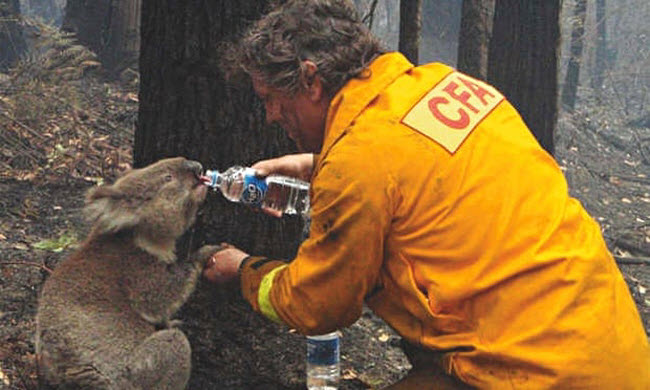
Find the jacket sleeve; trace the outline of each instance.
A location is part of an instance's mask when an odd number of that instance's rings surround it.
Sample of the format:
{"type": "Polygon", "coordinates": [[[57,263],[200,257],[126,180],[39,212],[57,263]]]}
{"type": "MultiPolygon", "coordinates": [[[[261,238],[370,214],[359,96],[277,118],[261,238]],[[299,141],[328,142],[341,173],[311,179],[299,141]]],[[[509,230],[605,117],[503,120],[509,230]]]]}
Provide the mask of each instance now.
{"type": "MultiPolygon", "coordinates": [[[[258,292],[265,276],[271,273],[273,274],[278,270],[286,266],[285,262],[277,260],[273,260],[263,257],[250,256],[240,265],[241,289],[243,297],[250,303],[254,310],[261,311],[258,296],[259,296],[258,292]]],[[[277,321],[277,318],[270,318],[277,321]]]]}
{"type": "Polygon", "coordinates": [[[389,200],[393,181],[387,171],[381,168],[376,158],[363,155],[361,148],[333,148],[314,176],[311,187],[312,199],[310,236],[301,246],[295,259],[287,265],[277,261],[268,261],[255,267],[256,260],[248,261],[242,270],[242,285],[244,295],[254,308],[268,317],[282,322],[304,334],[320,334],[353,324],[360,316],[365,296],[377,286],[379,271],[382,263],[385,237],[390,226],[392,206],[389,200]]]}

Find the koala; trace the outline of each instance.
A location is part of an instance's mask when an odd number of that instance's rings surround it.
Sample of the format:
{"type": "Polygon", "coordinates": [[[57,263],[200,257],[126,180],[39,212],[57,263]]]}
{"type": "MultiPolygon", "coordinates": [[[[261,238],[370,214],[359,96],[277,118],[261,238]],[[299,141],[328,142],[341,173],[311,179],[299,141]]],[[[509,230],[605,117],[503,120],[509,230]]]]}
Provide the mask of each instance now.
{"type": "Polygon", "coordinates": [[[194,223],[198,209],[206,197],[207,188],[201,181],[201,163],[178,157],[163,160],[143,168],[130,171],[113,184],[93,188],[87,193],[85,211],[92,226],[85,241],[76,252],[59,264],[44,284],[40,295],[36,323],[36,348],[40,377],[45,384],[60,389],[184,389],[189,379],[191,350],[186,336],[172,325],[171,318],[192,293],[205,263],[219,247],[206,245],[187,259],[178,259],[175,253],[176,240],[194,223]]]}

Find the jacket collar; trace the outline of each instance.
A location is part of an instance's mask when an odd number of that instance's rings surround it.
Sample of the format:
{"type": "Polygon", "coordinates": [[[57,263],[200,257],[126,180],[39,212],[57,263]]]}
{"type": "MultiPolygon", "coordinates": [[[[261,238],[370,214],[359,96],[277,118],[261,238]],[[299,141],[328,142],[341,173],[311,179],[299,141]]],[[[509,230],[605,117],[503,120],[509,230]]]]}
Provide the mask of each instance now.
{"type": "Polygon", "coordinates": [[[321,161],[330,149],[343,134],[345,130],[354,120],[377,96],[383,90],[397,78],[414,66],[401,53],[392,52],[377,57],[359,77],[352,79],[345,84],[334,97],[330,103],[327,115],[324,140],[319,159],[321,161]]]}

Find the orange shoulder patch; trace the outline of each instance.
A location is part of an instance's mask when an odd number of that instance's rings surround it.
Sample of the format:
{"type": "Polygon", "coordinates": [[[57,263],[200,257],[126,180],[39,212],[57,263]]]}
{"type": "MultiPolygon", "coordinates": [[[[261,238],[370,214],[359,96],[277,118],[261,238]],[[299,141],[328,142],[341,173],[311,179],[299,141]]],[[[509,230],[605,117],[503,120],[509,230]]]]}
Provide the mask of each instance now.
{"type": "Polygon", "coordinates": [[[430,138],[445,148],[451,153],[455,152],[474,129],[504,98],[495,88],[483,82],[455,71],[448,75],[414,105],[402,120],[403,123],[430,138]]]}

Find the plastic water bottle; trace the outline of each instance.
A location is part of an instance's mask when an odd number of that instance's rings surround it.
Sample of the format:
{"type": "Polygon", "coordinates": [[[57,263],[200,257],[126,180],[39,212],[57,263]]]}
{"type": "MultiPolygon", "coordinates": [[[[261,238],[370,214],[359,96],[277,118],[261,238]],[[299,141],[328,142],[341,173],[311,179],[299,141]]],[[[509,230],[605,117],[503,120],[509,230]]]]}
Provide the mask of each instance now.
{"type": "Polygon", "coordinates": [[[314,336],[307,336],[307,386],[308,390],[337,390],[340,378],[340,341],[339,332],[335,331],[327,334],[314,336]]]}
{"type": "Polygon", "coordinates": [[[203,179],[206,185],[219,190],[228,200],[256,207],[265,207],[286,214],[296,214],[307,215],[309,208],[309,183],[291,177],[276,175],[270,175],[264,178],[257,177],[254,169],[240,166],[233,166],[225,171],[207,170],[203,179]]]}

